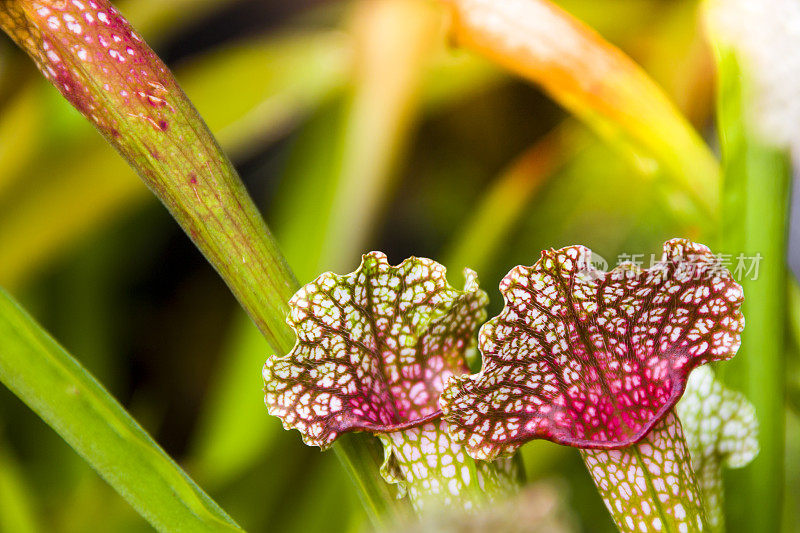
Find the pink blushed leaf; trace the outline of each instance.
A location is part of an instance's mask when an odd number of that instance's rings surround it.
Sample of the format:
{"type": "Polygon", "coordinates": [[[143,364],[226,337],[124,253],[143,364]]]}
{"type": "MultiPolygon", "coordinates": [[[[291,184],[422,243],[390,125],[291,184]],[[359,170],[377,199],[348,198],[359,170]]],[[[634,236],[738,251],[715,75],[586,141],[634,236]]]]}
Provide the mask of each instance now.
{"type": "Polygon", "coordinates": [[[437,404],[447,378],[468,372],[467,359],[476,352],[475,332],[486,316],[487,295],[479,289],[474,272],[466,271],[465,290],[456,290],[446,282],[444,266],[428,259],[411,258],[396,266],[390,266],[384,253],[374,252],[364,255],[361,266],[348,276],[326,273],[301,289],[290,301],[291,311],[287,321],[298,336],[294,349],[284,357],[271,357],[264,366],[265,398],[269,413],[281,418],[285,427],[299,430],[306,444],[327,448],[341,433],[357,430],[377,433],[384,445],[385,459],[381,471],[385,480],[398,485],[401,493],[406,493],[417,510],[434,507],[472,509],[515,491],[517,475],[513,459],[501,459],[490,463],[474,461],[460,444],[453,442],[437,404]]]}
{"type": "Polygon", "coordinates": [[[265,400],[270,413],[281,418],[287,428],[299,429],[307,444],[328,447],[340,433],[356,430],[386,433],[418,425],[439,416],[438,399],[445,382],[452,375],[466,373],[467,353],[475,350],[474,332],[485,317],[486,294],[478,288],[475,274],[468,271],[464,290],[456,290],[446,282],[444,267],[428,259],[412,258],[395,267],[389,265],[384,254],[373,252],[364,256],[361,266],[349,275],[324,274],[300,290],[290,301],[291,311],[287,321],[297,335],[297,344],[285,357],[271,357],[264,366],[265,400]]]}
{"type": "Polygon", "coordinates": [[[473,457],[487,460],[512,451],[528,440],[539,438],[582,448],[612,449],[630,446],[644,437],[672,408],[681,397],[690,371],[699,365],[732,357],[738,349],[744,321],[739,309],[743,299],[742,290],[706,246],[677,238],[665,243],[661,262],[646,271],[624,264],[606,274],[591,267],[591,251],[578,245],[544,253],[533,267],[515,267],[500,285],[506,304],[503,312],[482,327],[478,343],[485,360],[481,372],[474,376],[456,376],[450,380],[439,401],[456,442],[464,443],[473,457]]]}

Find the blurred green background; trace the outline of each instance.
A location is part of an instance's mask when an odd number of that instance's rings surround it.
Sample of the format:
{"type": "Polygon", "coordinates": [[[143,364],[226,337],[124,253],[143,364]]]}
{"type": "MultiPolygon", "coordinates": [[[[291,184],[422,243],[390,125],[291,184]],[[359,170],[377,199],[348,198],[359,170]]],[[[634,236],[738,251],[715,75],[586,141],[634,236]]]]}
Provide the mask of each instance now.
{"type": "MultiPolygon", "coordinates": [[[[502,308],[497,282],[513,265],[534,263],[542,249],[581,243],[613,262],[621,253],[657,253],[666,238],[698,235],[702,229],[687,220],[683,204],[658,185],[646,162],[597,138],[533,86],[464,51],[447,48],[440,25],[408,11],[405,18],[378,12],[364,2],[251,0],[133,0],[115,3],[172,69],[237,166],[302,283],[329,269],[347,273],[358,265],[362,251],[383,250],[394,264],[413,254],[445,262],[456,282],[464,265],[477,270],[492,300],[490,314],[502,308]]],[[[295,432],[285,432],[262,406],[260,367],[271,351],[219,278],[163,208],[102,138],[47,84],[28,59],[5,38],[0,38],[0,282],[78,359],[247,531],[357,531],[367,522],[335,457],[304,446],[295,432]]],[[[0,531],[146,531],[151,528],[36,416],[4,388],[0,390],[0,531]]],[[[713,59],[697,17],[697,2],[681,0],[566,0],[558,2],[640,63],[707,139],[714,139],[713,59]]],[[[529,480],[558,499],[564,530],[603,532],[614,528],[576,451],[537,441],[523,448],[529,480]]],[[[787,408],[786,523],[799,532],[800,456],[797,353],[789,354],[790,404],[787,408]]]]}

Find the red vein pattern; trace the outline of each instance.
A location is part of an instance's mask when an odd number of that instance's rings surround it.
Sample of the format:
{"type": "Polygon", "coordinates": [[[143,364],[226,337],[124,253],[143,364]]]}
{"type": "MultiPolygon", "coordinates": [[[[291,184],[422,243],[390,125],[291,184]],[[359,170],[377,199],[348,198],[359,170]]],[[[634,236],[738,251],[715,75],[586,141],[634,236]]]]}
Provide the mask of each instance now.
{"type": "Polygon", "coordinates": [[[287,321],[298,337],[296,345],[287,356],[270,358],[264,366],[265,400],[270,414],[280,417],[287,428],[299,429],[306,444],[328,447],[342,432],[357,430],[385,433],[416,425],[439,415],[438,399],[447,377],[467,372],[466,353],[475,350],[474,332],[486,316],[485,308],[488,298],[478,287],[475,273],[468,270],[464,291],[453,289],[446,281],[444,267],[428,259],[412,257],[396,267],[389,266],[385,254],[374,252],[364,255],[360,268],[348,275],[324,274],[300,290],[290,301],[291,311],[287,321]]]}
{"type": "Polygon", "coordinates": [[[690,371],[700,364],[732,357],[738,349],[744,321],[740,309],[744,292],[706,246],[677,238],[665,243],[661,262],[646,271],[626,263],[605,274],[591,267],[591,251],[579,245],[545,252],[533,267],[516,267],[500,282],[506,305],[502,313],[482,327],[478,344],[484,356],[482,372],[473,376],[456,376],[449,381],[439,401],[455,441],[465,444],[473,458],[488,459],[512,452],[529,439],[540,438],[576,447],[606,449],[627,447],[641,439],[670,411],[682,394],[690,371]]]}
{"type": "Polygon", "coordinates": [[[291,312],[287,320],[299,338],[293,350],[284,357],[271,357],[264,366],[265,398],[269,413],[281,418],[285,427],[299,430],[307,444],[327,448],[343,431],[364,430],[379,434],[386,456],[380,473],[410,498],[415,508],[434,507],[470,509],[514,492],[517,477],[513,460],[504,458],[491,463],[475,462],[462,446],[453,442],[437,405],[445,381],[451,376],[468,372],[467,357],[476,353],[475,332],[486,316],[487,295],[479,289],[474,272],[466,271],[465,290],[456,290],[446,282],[444,267],[429,259],[412,258],[393,268],[382,253],[374,252],[364,255],[360,268],[345,277],[327,272],[303,288],[290,301],[291,312]]]}

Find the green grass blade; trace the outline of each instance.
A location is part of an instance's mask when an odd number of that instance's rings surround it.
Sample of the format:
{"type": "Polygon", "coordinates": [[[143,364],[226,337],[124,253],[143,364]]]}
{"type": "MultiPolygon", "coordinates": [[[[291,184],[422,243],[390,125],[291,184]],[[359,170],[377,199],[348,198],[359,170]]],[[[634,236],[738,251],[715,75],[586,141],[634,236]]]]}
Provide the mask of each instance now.
{"type": "Polygon", "coordinates": [[[0,380],[45,421],[159,531],[242,531],[232,519],[184,473],[91,375],[54,340],[4,291],[0,290],[0,380]]]}
{"type": "Polygon", "coordinates": [[[375,222],[379,220],[387,199],[392,191],[396,164],[407,142],[418,111],[418,94],[425,69],[434,50],[440,40],[442,12],[427,2],[416,0],[394,0],[381,2],[360,2],[353,18],[355,38],[355,82],[347,106],[347,113],[338,168],[334,168],[336,187],[331,200],[331,211],[324,227],[317,230],[324,233],[320,267],[336,270],[350,268],[357,260],[371,236],[375,222]]]}
{"type": "Polygon", "coordinates": [[[787,156],[783,150],[767,146],[758,138],[747,121],[749,97],[746,74],[742,70],[736,55],[731,49],[720,46],[716,49],[719,69],[718,119],[724,162],[723,203],[723,240],[726,251],[733,254],[734,267],[738,253],[750,258],[760,255],[758,276],[745,275],[741,281],[746,297],[743,310],[747,323],[739,356],[723,369],[725,381],[742,391],[755,406],[760,428],[760,454],[748,468],[731,476],[734,486],[728,492],[730,504],[727,509],[734,514],[729,521],[731,531],[780,531],[784,457],[785,393],[785,369],[786,249],[790,168],[787,156]]]}
{"type": "MultiPolygon", "coordinates": [[[[420,108],[424,78],[439,39],[442,13],[426,2],[395,0],[384,2],[359,2],[350,22],[353,35],[353,82],[346,92],[340,109],[317,120],[302,135],[289,162],[281,193],[282,202],[275,206],[275,229],[288,260],[301,281],[308,281],[323,270],[349,270],[357,265],[361,254],[369,250],[368,244],[382,218],[384,208],[394,189],[399,159],[407,145],[420,108]]],[[[432,98],[442,97],[449,90],[440,86],[432,98]]]]}

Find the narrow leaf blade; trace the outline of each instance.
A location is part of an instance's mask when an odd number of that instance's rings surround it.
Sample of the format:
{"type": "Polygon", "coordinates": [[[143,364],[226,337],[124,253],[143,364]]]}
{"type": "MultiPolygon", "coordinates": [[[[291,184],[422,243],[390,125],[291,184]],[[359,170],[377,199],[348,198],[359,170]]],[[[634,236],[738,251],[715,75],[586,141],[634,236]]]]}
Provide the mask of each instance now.
{"type": "Polygon", "coordinates": [[[712,218],[717,216],[719,207],[719,166],[713,154],[664,93],[634,61],[605,40],[592,29],[549,0],[507,0],[503,2],[488,0],[444,0],[454,8],[453,34],[458,43],[488,57],[508,69],[542,86],[552,97],[614,144],[625,150],[631,147],[656,161],[666,169],[676,184],[689,194],[712,218]]]}
{"type": "Polygon", "coordinates": [[[159,531],[241,531],[232,519],[196,485],[88,372],[50,337],[4,291],[0,290],[0,380],[29,406],[57,432],[144,517],[159,531]]]}

